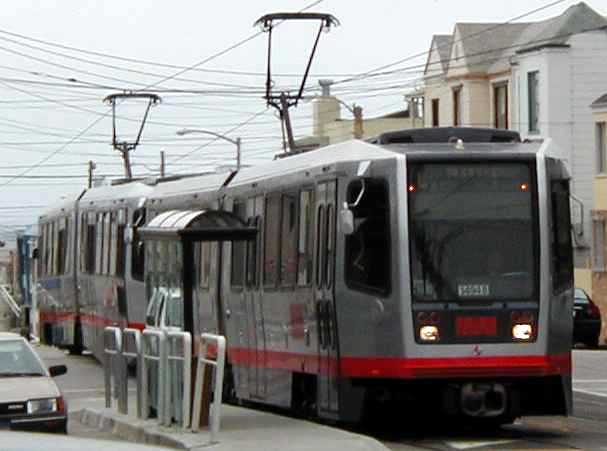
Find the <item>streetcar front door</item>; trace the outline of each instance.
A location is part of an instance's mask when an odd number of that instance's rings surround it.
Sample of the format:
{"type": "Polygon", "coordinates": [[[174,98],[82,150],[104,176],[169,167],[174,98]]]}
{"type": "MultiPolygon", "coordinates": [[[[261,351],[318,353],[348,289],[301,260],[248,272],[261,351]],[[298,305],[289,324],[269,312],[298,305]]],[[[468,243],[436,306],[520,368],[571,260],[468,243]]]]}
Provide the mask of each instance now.
{"type": "MultiPolygon", "coordinates": [[[[262,234],[258,233],[256,240],[247,242],[247,265],[246,280],[242,306],[247,322],[246,332],[248,344],[247,349],[248,382],[250,397],[264,399],[266,394],[265,377],[265,342],[262,293],[260,280],[261,244],[262,234]]],[[[258,196],[247,200],[247,220],[248,224],[255,227],[261,232],[263,226],[264,196],[258,196]]]]}
{"type": "Polygon", "coordinates": [[[318,323],[319,363],[318,388],[318,404],[319,414],[330,417],[335,415],[338,411],[339,405],[337,384],[339,367],[338,362],[338,337],[337,333],[334,294],[335,227],[336,181],[329,181],[317,185],[315,198],[316,226],[315,273],[314,277],[316,314],[318,323]]]}

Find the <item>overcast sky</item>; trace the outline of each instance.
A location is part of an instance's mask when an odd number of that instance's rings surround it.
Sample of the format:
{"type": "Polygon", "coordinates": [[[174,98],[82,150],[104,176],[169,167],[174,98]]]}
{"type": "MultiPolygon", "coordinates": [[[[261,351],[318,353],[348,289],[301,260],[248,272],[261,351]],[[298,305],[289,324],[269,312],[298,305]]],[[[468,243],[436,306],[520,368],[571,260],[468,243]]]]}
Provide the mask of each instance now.
{"type": "MultiPolygon", "coordinates": [[[[152,108],[140,147],[132,154],[135,175],[157,173],[161,149],[167,153],[168,173],[195,172],[233,162],[234,146],[225,142],[211,142],[203,135],[176,136],[174,132],[183,127],[196,127],[243,138],[243,163],[254,164],[269,160],[281,149],[280,127],[272,109],[266,110],[262,97],[265,79],[267,36],[252,25],[264,13],[283,11],[297,11],[313,4],[313,0],[202,1],[116,0],[2,0],[3,12],[0,22],[0,152],[0,239],[8,238],[15,226],[33,223],[43,208],[77,192],[86,184],[87,161],[95,160],[98,175],[119,176],[123,173],[119,154],[111,148],[112,120],[103,98],[119,90],[148,88],[162,96],[162,104],[152,108]],[[215,58],[209,58],[250,37],[245,43],[215,58]],[[57,178],[28,178],[52,175],[57,178]],[[193,70],[182,70],[200,64],[193,70]]],[[[322,35],[306,93],[310,96],[317,92],[318,78],[341,80],[405,59],[389,69],[402,69],[388,76],[335,85],[335,92],[344,102],[362,105],[367,118],[404,108],[402,94],[416,85],[427,55],[406,59],[427,51],[433,34],[451,34],[455,22],[505,22],[551,3],[546,0],[483,1],[479,0],[367,1],[323,0],[309,10],[332,13],[342,25],[322,35]]],[[[277,28],[274,39],[273,69],[277,86],[294,86],[299,82],[313,41],[315,29],[308,24],[284,23],[277,28]]],[[[119,134],[131,137],[143,112],[141,102],[125,102],[117,107],[119,134]]],[[[303,102],[294,114],[294,130],[299,137],[310,133],[311,113],[309,102],[303,102]]],[[[534,21],[558,15],[575,2],[566,0],[520,20],[534,21]]],[[[588,0],[587,4],[603,15],[607,15],[605,0],[588,0]]]]}

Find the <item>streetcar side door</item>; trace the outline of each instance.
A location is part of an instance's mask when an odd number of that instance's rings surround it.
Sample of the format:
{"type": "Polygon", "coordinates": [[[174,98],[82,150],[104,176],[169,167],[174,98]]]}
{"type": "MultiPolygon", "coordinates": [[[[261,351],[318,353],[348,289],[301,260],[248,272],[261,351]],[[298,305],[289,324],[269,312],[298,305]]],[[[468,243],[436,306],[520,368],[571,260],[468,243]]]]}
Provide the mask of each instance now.
{"type": "Polygon", "coordinates": [[[338,412],[339,405],[338,394],[338,343],[337,324],[335,311],[334,286],[336,191],[337,184],[335,180],[317,184],[315,200],[316,230],[315,265],[314,283],[315,287],[315,301],[318,335],[319,370],[317,391],[319,415],[332,417],[338,412]]]}

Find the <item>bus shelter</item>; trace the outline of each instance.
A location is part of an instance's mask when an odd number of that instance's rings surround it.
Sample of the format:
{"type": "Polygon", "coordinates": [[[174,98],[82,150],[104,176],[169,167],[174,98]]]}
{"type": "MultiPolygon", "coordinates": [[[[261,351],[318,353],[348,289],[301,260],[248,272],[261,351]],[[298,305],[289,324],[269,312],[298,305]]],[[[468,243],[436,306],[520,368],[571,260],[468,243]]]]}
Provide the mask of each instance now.
{"type": "MultiPolygon", "coordinates": [[[[148,307],[146,311],[146,325],[159,326],[160,309],[164,309],[162,326],[179,329],[188,332],[193,336],[199,332],[195,328],[194,316],[196,311],[194,304],[193,290],[195,281],[196,268],[194,247],[196,243],[205,242],[245,241],[255,239],[257,228],[248,225],[240,218],[228,211],[214,210],[170,210],[162,213],[153,218],[140,231],[145,247],[145,271],[146,293],[148,307]],[[162,297],[165,302],[155,302],[162,297]]],[[[216,318],[220,324],[222,318],[216,318]]],[[[219,295],[218,303],[222,303],[219,295]]]]}
{"type": "MultiPolygon", "coordinates": [[[[197,337],[201,331],[197,316],[199,309],[195,302],[202,302],[195,295],[198,270],[196,262],[201,260],[196,257],[195,246],[203,242],[245,241],[255,239],[258,228],[250,226],[231,212],[216,210],[172,210],[161,213],[150,220],[147,225],[139,230],[145,248],[146,328],[180,332],[189,332],[192,338],[197,337]]],[[[160,403],[158,387],[163,385],[156,363],[150,365],[148,379],[150,407],[166,412],[160,403]]],[[[215,321],[220,335],[225,335],[222,315],[224,310],[221,295],[221,271],[218,271],[216,299],[205,299],[206,302],[215,302],[217,306],[215,321]]],[[[169,414],[169,418],[175,418],[178,422],[182,419],[181,407],[184,394],[179,390],[173,390],[174,407],[169,414]]],[[[166,370],[172,380],[183,380],[182,368],[169,366],[166,370]]],[[[221,267],[221,246],[218,247],[218,266],[221,267]]],[[[159,352],[159,341],[152,346],[154,353],[159,352]]],[[[196,340],[192,340],[192,347],[196,347],[196,340]]],[[[169,342],[168,352],[172,353],[169,342]]]]}

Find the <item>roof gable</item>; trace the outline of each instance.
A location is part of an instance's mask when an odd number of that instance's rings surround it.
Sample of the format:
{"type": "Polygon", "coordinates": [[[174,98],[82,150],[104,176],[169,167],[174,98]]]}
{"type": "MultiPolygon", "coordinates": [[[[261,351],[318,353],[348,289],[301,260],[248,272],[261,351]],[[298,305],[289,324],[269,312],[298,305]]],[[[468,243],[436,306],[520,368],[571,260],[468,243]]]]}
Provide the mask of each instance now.
{"type": "MultiPolygon", "coordinates": [[[[508,69],[510,56],[548,46],[565,46],[573,34],[581,33],[586,31],[603,29],[607,31],[607,19],[599,14],[582,1],[570,7],[558,16],[543,21],[528,23],[470,23],[460,22],[456,23],[450,42],[450,52],[448,57],[441,57],[442,68],[451,76],[456,76],[465,73],[493,73],[508,69]]],[[[443,35],[437,35],[433,37],[431,52],[435,49],[435,44],[439,38],[447,38],[443,35]]]]}
{"type": "Polygon", "coordinates": [[[445,72],[447,68],[452,40],[452,35],[435,35],[433,36],[424,71],[424,76],[429,76],[441,74],[445,72]]]}

